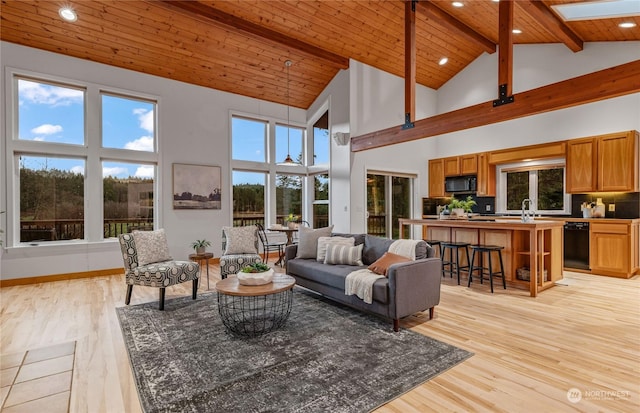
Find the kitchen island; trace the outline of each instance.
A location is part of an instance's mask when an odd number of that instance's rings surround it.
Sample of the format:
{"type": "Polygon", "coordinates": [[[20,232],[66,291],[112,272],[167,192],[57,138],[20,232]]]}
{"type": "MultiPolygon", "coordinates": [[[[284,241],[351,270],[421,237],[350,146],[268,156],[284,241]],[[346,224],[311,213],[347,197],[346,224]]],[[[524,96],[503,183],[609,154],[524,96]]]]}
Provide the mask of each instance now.
{"type": "MultiPolygon", "coordinates": [[[[541,219],[523,223],[518,219],[470,220],[464,219],[401,219],[399,221],[401,239],[407,226],[422,226],[422,239],[428,239],[444,241],[467,242],[471,244],[489,244],[505,247],[502,251],[506,280],[513,286],[528,287],[531,296],[536,297],[539,292],[553,286],[555,282],[563,278],[563,221],[541,219]]],[[[466,265],[466,257],[461,257],[462,265],[466,265]]]]}

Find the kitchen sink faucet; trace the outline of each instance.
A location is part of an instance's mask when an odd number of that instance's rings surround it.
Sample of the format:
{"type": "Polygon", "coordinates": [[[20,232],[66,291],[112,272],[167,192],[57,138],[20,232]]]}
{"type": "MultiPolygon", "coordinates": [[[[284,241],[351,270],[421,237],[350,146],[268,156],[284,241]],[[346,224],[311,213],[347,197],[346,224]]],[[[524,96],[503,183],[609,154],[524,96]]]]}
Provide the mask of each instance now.
{"type": "Polygon", "coordinates": [[[532,200],[527,198],[522,201],[522,210],[521,221],[527,223],[525,222],[530,222],[534,220],[535,214],[535,210],[532,209],[532,200]],[[528,209],[525,209],[525,204],[528,203],[528,209]]]}

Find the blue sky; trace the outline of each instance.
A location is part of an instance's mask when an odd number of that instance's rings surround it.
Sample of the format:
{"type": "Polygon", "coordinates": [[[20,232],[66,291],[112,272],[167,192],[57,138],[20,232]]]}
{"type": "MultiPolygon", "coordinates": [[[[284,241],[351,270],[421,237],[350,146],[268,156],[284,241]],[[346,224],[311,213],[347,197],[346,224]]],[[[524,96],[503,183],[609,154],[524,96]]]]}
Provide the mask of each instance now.
{"type": "MultiPolygon", "coordinates": [[[[18,127],[19,139],[74,145],[85,145],[84,91],[79,89],[19,79],[19,112],[18,127]]],[[[144,151],[154,151],[154,114],[155,104],[151,102],[107,94],[101,94],[102,112],[102,138],[104,147],[144,151]]],[[[241,144],[232,146],[232,158],[261,162],[270,161],[281,162],[288,152],[295,161],[302,152],[303,138],[303,129],[291,128],[288,137],[286,126],[276,125],[275,160],[268,160],[265,146],[266,122],[234,118],[232,126],[234,135],[241,144]]],[[[33,169],[58,169],[84,173],[85,159],[21,156],[21,165],[33,169]]],[[[150,165],[115,162],[103,162],[103,176],[149,178],[154,176],[154,167],[150,165]]],[[[328,131],[316,129],[317,143],[315,149],[317,163],[329,163],[329,150],[328,131]]],[[[236,172],[233,177],[233,183],[264,183],[264,174],[236,172]]]]}

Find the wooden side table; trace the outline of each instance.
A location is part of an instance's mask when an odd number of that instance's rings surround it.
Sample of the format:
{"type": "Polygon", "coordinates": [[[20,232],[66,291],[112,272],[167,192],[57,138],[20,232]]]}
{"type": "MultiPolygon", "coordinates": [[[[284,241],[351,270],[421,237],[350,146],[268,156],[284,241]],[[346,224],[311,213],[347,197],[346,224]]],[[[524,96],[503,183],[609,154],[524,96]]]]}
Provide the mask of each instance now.
{"type": "MultiPolygon", "coordinates": [[[[205,252],[206,253],[198,254],[190,254],[189,257],[190,260],[199,262],[200,263],[201,261],[205,261],[207,280],[207,290],[209,290],[209,259],[213,258],[214,254],[213,253],[205,252]]],[[[202,274],[202,267],[200,270],[202,274]]]]}

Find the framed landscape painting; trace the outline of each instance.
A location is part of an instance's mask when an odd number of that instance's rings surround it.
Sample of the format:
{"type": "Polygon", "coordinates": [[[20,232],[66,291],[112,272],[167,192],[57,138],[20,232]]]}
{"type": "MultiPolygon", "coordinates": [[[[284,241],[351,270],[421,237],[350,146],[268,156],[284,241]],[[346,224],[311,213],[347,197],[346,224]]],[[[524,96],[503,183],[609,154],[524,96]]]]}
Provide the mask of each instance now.
{"type": "Polygon", "coordinates": [[[173,209],[221,209],[221,168],[218,166],[214,166],[183,164],[173,163],[173,209]]]}

